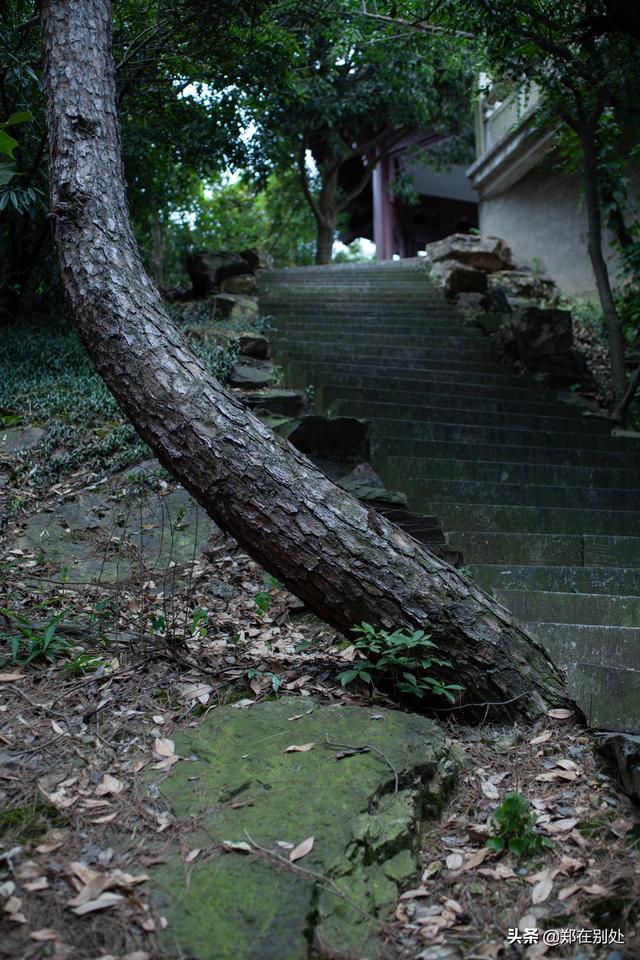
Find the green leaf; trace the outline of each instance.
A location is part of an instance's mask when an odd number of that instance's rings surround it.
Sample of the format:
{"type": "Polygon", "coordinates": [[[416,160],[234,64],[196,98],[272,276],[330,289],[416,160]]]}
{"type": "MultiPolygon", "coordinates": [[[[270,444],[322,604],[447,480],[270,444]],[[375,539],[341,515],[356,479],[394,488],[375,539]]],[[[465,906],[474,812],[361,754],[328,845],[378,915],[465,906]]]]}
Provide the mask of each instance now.
{"type": "Polygon", "coordinates": [[[31,113],[27,111],[23,111],[21,112],[14,112],[7,120],[0,124],[0,127],[6,127],[30,121],[34,118],[31,113]]]}
{"type": "Polygon", "coordinates": [[[13,160],[13,153],[18,145],[18,141],[2,130],[0,130],[0,153],[8,157],[13,160]]]}

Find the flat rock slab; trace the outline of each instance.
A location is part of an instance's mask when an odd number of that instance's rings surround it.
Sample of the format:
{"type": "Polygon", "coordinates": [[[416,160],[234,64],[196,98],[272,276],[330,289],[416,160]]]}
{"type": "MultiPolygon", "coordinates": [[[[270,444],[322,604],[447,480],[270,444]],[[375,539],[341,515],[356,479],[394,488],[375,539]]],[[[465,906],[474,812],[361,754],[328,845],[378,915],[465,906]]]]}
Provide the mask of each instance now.
{"type": "Polygon", "coordinates": [[[422,821],[436,817],[455,776],[456,762],[446,745],[442,730],[433,722],[419,715],[369,708],[319,704],[308,698],[291,697],[243,708],[233,705],[214,710],[199,727],[175,737],[176,753],[186,759],[174,766],[160,789],[185,829],[180,831],[183,852],[200,848],[201,854],[188,865],[178,853],[152,870],[152,882],[168,925],[162,936],[165,949],[199,960],[306,960],[311,956],[384,957],[384,945],[378,936],[382,924],[392,916],[401,887],[416,882],[422,821]],[[290,865],[288,843],[295,846],[313,836],[312,851],[290,865]],[[310,745],[306,751],[287,751],[287,747],[310,745]]]}
{"type": "Polygon", "coordinates": [[[27,521],[14,546],[25,554],[34,556],[39,565],[45,563],[55,578],[76,582],[123,582],[151,570],[156,581],[169,580],[162,589],[170,589],[175,576],[174,566],[190,563],[203,552],[216,525],[182,487],[164,491],[130,481],[131,487],[127,495],[113,494],[105,487],[80,491],[52,508],[33,515],[27,521]]]}

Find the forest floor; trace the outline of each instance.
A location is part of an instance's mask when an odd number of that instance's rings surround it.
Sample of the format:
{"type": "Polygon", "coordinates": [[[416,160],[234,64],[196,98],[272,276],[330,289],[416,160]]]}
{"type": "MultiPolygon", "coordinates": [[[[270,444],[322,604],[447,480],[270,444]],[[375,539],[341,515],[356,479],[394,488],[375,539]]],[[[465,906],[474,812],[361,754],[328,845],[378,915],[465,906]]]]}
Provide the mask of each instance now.
{"type": "MultiPolygon", "coordinates": [[[[402,708],[378,690],[343,688],[338,677],[355,655],[348,642],[312,615],[208,520],[139,445],[91,371],[73,334],[43,328],[6,345],[15,352],[0,393],[0,490],[7,514],[0,543],[0,912],[0,957],[159,960],[168,956],[163,934],[167,921],[153,892],[152,868],[177,850],[187,865],[202,854],[187,845],[185,826],[146,774],[169,775],[178,760],[174,736],[197,727],[222,704],[242,708],[285,695],[307,700],[379,709],[402,708]]],[[[455,712],[438,715],[448,741],[466,756],[440,820],[424,826],[417,880],[399,899],[381,932],[384,957],[441,960],[484,957],[621,958],[638,957],[637,922],[640,899],[640,830],[638,814],[595,749],[595,738],[567,711],[558,711],[533,725],[464,724],[455,712]],[[527,799],[535,824],[523,833],[547,838],[550,844],[535,852],[495,853],[486,844],[500,803],[513,792],[527,799]]]]}

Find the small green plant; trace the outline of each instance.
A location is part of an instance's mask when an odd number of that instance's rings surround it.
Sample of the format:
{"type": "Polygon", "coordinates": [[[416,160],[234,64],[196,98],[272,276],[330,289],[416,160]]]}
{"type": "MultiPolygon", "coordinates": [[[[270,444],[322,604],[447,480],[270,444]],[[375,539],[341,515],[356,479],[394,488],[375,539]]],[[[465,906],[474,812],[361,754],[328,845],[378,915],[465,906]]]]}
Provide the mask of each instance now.
{"type": "Polygon", "coordinates": [[[98,655],[94,655],[80,651],[74,658],[64,665],[63,669],[65,673],[84,675],[94,672],[101,667],[107,665],[108,661],[98,655]]]}
{"type": "Polygon", "coordinates": [[[0,665],[11,663],[17,665],[26,665],[36,662],[44,662],[53,663],[59,655],[67,653],[73,646],[73,642],[55,633],[64,617],[64,613],[54,614],[42,628],[33,626],[26,616],[5,608],[0,608],[0,613],[9,621],[16,632],[0,632],[0,642],[9,644],[10,654],[0,658],[0,665]]]}
{"type": "Polygon", "coordinates": [[[208,632],[208,613],[204,608],[200,608],[194,611],[191,622],[191,629],[192,635],[198,634],[200,638],[206,637],[208,632]]]}
{"type": "Polygon", "coordinates": [[[256,669],[251,669],[247,671],[247,678],[250,680],[256,678],[261,678],[266,677],[270,679],[273,691],[277,693],[283,682],[280,676],[270,671],[263,671],[256,669]]]}
{"type": "Polygon", "coordinates": [[[421,698],[433,696],[441,696],[455,703],[455,692],[465,689],[460,684],[447,684],[429,672],[435,667],[451,668],[451,663],[433,654],[437,647],[423,630],[409,631],[400,629],[390,633],[385,630],[377,630],[370,624],[364,622],[352,630],[358,637],[354,646],[365,654],[365,658],[354,663],[353,667],[341,673],[339,678],[343,686],[357,680],[373,685],[382,680],[389,680],[397,692],[421,698]]]}
{"type": "Polygon", "coordinates": [[[283,589],[284,585],[276,578],[269,574],[265,574],[263,581],[264,585],[264,589],[260,591],[255,595],[254,600],[257,615],[261,617],[269,610],[273,601],[273,593],[283,589]]]}
{"type": "Polygon", "coordinates": [[[492,819],[493,834],[487,841],[487,845],[492,851],[499,852],[508,851],[518,857],[527,855],[531,856],[540,853],[543,848],[553,848],[552,840],[537,833],[535,829],[535,817],[526,798],[521,793],[509,793],[498,807],[494,813],[492,819]]]}

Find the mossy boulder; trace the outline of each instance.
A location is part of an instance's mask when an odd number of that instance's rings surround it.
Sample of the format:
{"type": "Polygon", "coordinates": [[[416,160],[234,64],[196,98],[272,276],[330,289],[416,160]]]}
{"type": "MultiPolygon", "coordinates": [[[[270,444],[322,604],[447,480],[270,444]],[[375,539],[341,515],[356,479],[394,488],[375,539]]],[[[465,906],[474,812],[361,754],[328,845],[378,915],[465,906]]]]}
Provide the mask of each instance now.
{"type": "Polygon", "coordinates": [[[186,759],[172,768],[161,789],[184,828],[193,817],[192,831],[182,830],[183,849],[201,848],[200,856],[189,865],[177,854],[152,871],[152,883],[168,925],[162,936],[164,947],[197,960],[303,960],[316,953],[374,959],[385,955],[378,934],[381,924],[392,916],[401,886],[416,881],[422,824],[437,816],[455,772],[455,764],[438,725],[423,717],[395,711],[321,704],[293,696],[240,709],[235,705],[214,710],[198,728],[175,737],[177,753],[186,759]],[[313,850],[294,864],[289,864],[287,843],[296,845],[313,835],[313,850]],[[304,752],[285,752],[288,746],[314,744],[304,752]],[[249,850],[233,849],[235,844],[246,844],[249,850]]]}

